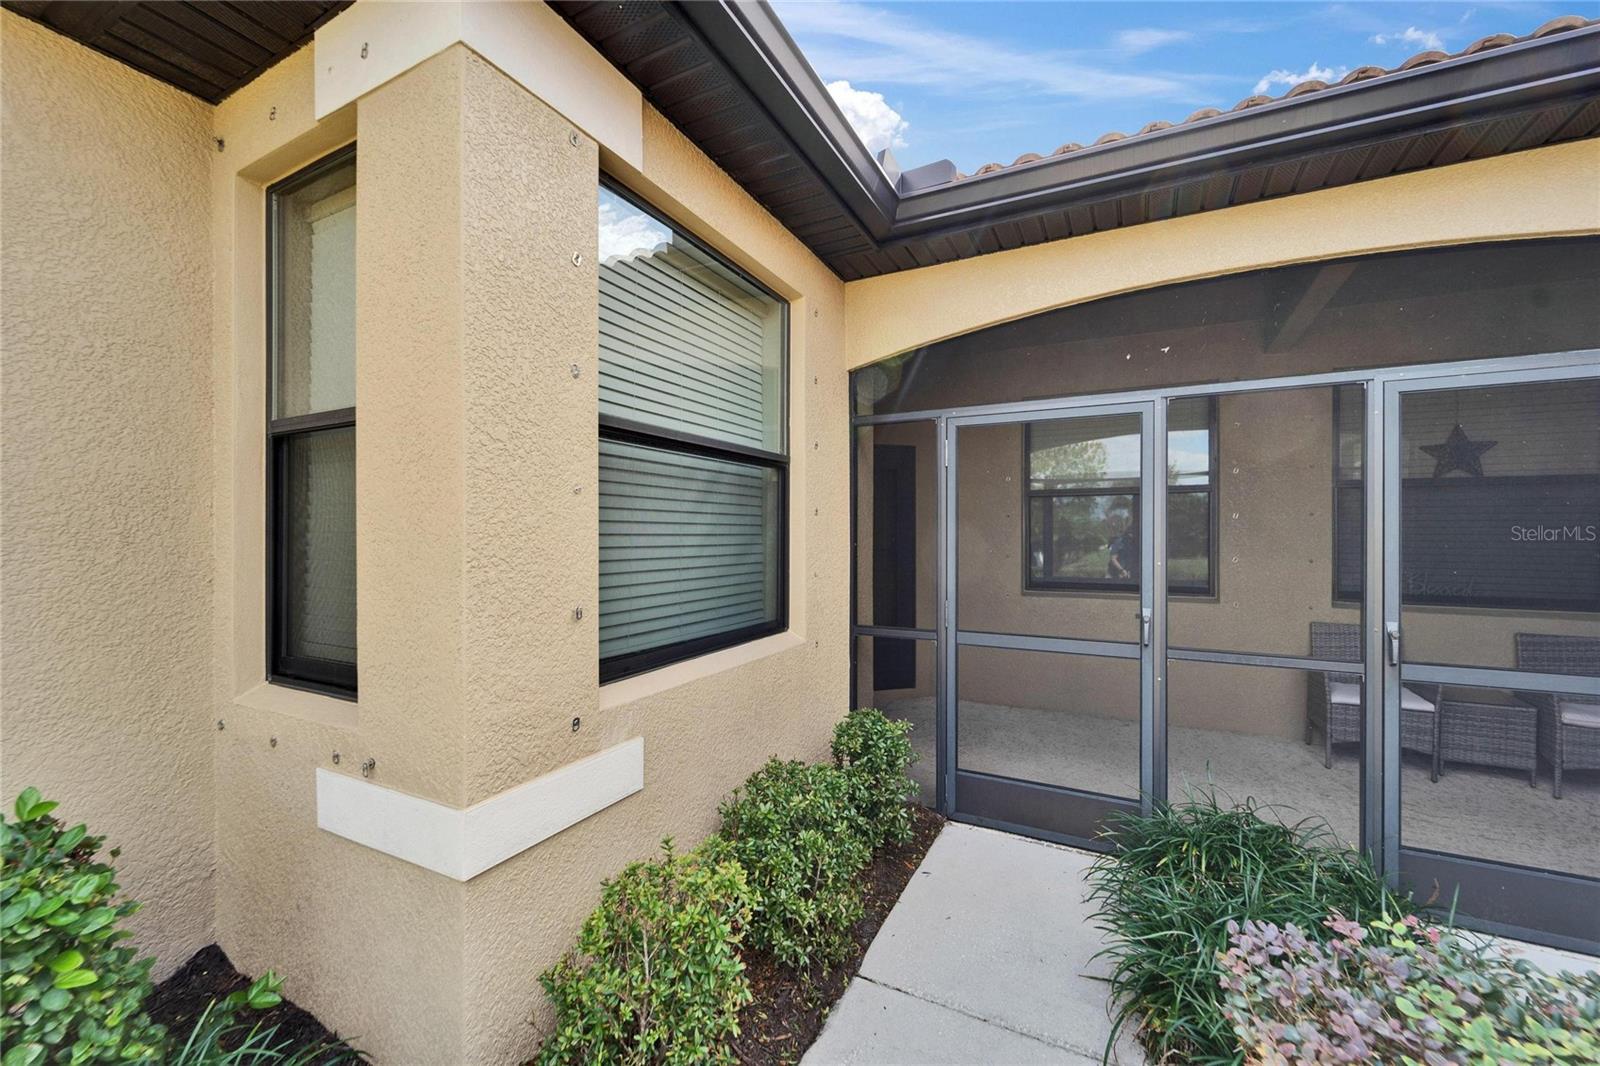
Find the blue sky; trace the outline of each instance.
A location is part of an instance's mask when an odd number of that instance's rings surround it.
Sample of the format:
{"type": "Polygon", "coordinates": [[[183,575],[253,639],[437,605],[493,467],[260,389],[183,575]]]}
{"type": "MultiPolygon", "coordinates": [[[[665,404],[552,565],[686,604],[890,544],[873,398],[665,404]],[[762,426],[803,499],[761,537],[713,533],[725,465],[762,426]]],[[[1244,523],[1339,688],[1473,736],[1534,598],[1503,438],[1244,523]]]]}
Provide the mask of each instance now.
{"type": "Polygon", "coordinates": [[[1526,33],[1559,14],[1600,15],[1600,3],[1590,0],[1557,3],[1425,3],[1001,2],[845,0],[774,0],[774,7],[824,82],[873,150],[888,144],[906,169],[946,157],[968,174],[989,161],[1008,163],[1024,152],[1048,153],[1067,141],[1089,144],[1109,130],[1131,133],[1155,119],[1177,122],[1203,106],[1226,108],[1259,91],[1276,97],[1307,76],[1331,81],[1360,65],[1394,66],[1413,54],[1433,47],[1452,52],[1491,32],[1526,33]]]}

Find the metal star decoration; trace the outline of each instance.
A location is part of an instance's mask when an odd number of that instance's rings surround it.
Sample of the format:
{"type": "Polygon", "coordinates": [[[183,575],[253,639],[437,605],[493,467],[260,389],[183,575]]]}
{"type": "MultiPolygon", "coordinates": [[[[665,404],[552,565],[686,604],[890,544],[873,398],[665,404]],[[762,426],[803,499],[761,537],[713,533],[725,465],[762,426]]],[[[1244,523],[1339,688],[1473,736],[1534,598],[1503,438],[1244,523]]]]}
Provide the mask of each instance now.
{"type": "Polygon", "coordinates": [[[1473,477],[1483,477],[1481,456],[1497,445],[1498,441],[1488,440],[1472,441],[1467,437],[1461,424],[1457,423],[1444,442],[1434,445],[1421,445],[1421,449],[1435,459],[1436,463],[1433,475],[1434,479],[1441,478],[1455,470],[1459,470],[1473,477]]]}

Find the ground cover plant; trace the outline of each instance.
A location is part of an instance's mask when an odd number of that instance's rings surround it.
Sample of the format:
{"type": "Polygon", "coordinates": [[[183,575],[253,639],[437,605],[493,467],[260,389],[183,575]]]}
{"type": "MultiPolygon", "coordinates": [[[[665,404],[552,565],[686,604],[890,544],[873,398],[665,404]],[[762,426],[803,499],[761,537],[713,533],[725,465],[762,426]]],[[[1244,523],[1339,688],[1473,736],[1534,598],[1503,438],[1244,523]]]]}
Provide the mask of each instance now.
{"type": "MultiPolygon", "coordinates": [[[[360,1055],[341,1044],[296,1047],[277,1038],[276,1029],[242,1018],[242,1012],[270,1009],[282,1003],[281,983],[272,973],[209,1004],[195,1029],[177,1038],[148,1014],[145,1004],[153,989],[150,974],[154,962],[125,943],[130,934],[119,924],[141,908],[137,902],[119,898],[114,866],[99,859],[105,838],[89,835],[86,825],[66,826],[51,814],[59,806],[30,787],[18,794],[11,819],[0,817],[0,1030],[1,1066],[37,1066],[45,1061],[78,1064],[105,1062],[142,1063],[166,1062],[186,1066],[222,1066],[243,1062],[301,1064],[356,1060],[360,1055]]],[[[113,848],[105,855],[113,861],[121,854],[113,848]]]]}
{"type": "Polygon", "coordinates": [[[1334,912],[1321,923],[1328,937],[1319,940],[1297,926],[1250,921],[1230,927],[1231,945],[1222,958],[1225,1011],[1249,1063],[1318,1066],[1349,1063],[1517,1063],[1588,1064],[1600,1062],[1600,973],[1547,975],[1523,961],[1512,962],[1480,940],[1452,930],[1432,927],[1412,916],[1379,918],[1363,925],[1334,912]]]}
{"type": "Polygon", "coordinates": [[[1230,923],[1251,920],[1321,930],[1323,917],[1336,910],[1361,922],[1382,915],[1400,918],[1411,912],[1410,903],[1387,889],[1362,856],[1340,845],[1320,823],[1282,824],[1250,803],[1224,807],[1208,792],[1180,804],[1157,807],[1151,815],[1120,817],[1109,836],[1119,850],[1095,862],[1090,897],[1098,903],[1097,919],[1110,936],[1111,986],[1117,1009],[1114,1030],[1135,1020],[1152,1059],[1210,1063],[1242,1061],[1243,1055],[1225,1009],[1219,956],[1229,948],[1230,923]]]}

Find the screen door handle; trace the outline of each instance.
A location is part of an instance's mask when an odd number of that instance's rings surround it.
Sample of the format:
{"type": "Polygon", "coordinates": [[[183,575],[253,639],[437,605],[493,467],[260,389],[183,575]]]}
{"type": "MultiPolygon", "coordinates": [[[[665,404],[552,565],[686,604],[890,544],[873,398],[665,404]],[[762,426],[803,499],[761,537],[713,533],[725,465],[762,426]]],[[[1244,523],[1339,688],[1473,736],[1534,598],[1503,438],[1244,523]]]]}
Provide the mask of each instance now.
{"type": "Polygon", "coordinates": [[[1136,617],[1140,620],[1141,645],[1148,646],[1151,644],[1152,634],[1152,615],[1150,611],[1146,610],[1141,610],[1136,617]]]}
{"type": "Polygon", "coordinates": [[[1391,625],[1386,628],[1386,643],[1390,665],[1398,667],[1400,663],[1400,630],[1398,625],[1391,625]]]}

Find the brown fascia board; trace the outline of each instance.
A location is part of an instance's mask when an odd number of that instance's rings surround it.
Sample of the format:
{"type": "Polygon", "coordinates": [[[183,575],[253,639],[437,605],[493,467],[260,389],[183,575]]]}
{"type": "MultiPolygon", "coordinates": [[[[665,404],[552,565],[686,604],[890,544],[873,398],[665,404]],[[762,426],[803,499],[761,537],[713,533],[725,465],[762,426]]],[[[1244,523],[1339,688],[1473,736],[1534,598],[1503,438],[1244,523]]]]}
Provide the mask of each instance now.
{"type": "Polygon", "coordinates": [[[1600,96],[1600,26],[1530,40],[1176,126],[925,189],[898,188],[861,143],[810,66],[765,1],[707,0],[671,5],[695,29],[883,249],[1087,205],[1188,180],[1315,155],[1363,143],[1463,125],[1499,113],[1513,113],[1557,101],[1600,96]]]}
{"type": "Polygon", "coordinates": [[[899,194],[863,144],[771,8],[764,2],[742,3],[731,0],[690,0],[668,5],[684,24],[690,26],[744,84],[750,95],[871,236],[880,240],[888,236],[899,194]]]}
{"type": "Polygon", "coordinates": [[[890,240],[992,223],[1157,188],[1213,174],[1263,166],[1377,140],[1465,125],[1495,114],[1515,113],[1558,101],[1600,96],[1600,25],[1548,38],[1538,39],[1172,127],[899,197],[890,240]]]}

